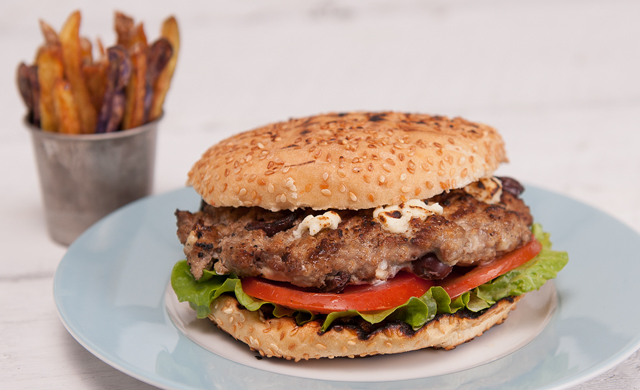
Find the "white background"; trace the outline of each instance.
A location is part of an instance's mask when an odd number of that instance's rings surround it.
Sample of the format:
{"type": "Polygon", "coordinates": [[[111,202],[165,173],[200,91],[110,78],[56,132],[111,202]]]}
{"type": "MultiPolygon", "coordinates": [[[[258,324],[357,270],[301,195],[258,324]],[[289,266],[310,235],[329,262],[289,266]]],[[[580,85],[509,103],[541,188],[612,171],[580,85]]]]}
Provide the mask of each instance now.
{"type": "MultiPolygon", "coordinates": [[[[58,30],[73,9],[83,10],[82,34],[93,40],[99,36],[108,46],[114,42],[113,10],[120,10],[144,22],[149,39],[157,38],[161,21],[173,13],[181,27],[182,45],[177,69],[165,108],[166,114],[159,131],[155,194],[183,187],[189,167],[209,145],[229,135],[273,121],[331,111],[368,110],[396,110],[458,116],[496,126],[505,139],[511,162],[497,172],[574,198],[608,212],[640,233],[640,2],[634,1],[345,1],[123,1],[101,2],[25,0],[0,2],[0,115],[4,124],[0,136],[0,240],[3,252],[0,268],[0,388],[150,388],[94,358],[70,337],[58,320],[52,295],[53,274],[66,249],[50,240],[46,232],[37,175],[29,135],[20,122],[25,112],[16,88],[15,73],[19,61],[31,63],[42,40],[37,22],[41,17],[58,30]]],[[[615,369],[577,387],[581,389],[640,388],[639,359],[637,353],[615,369]]]]}

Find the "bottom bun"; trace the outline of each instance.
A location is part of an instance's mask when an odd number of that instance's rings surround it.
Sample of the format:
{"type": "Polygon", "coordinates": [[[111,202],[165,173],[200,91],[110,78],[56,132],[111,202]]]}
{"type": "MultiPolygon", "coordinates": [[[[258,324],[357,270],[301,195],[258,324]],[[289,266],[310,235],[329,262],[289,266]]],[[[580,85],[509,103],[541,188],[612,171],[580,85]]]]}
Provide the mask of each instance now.
{"type": "Polygon", "coordinates": [[[344,326],[334,326],[322,334],[320,322],[314,320],[299,327],[293,318],[288,317],[265,319],[259,311],[252,312],[242,308],[234,297],[223,295],[212,303],[212,313],[208,316],[221,329],[235,338],[248,344],[251,349],[259,352],[262,356],[283,358],[294,361],[324,358],[367,356],[381,354],[392,354],[427,348],[442,348],[449,350],[480,335],[493,326],[502,323],[523,295],[502,299],[479,316],[470,316],[459,313],[439,315],[415,332],[408,332],[395,324],[375,331],[365,338],[360,338],[357,330],[344,326]]]}

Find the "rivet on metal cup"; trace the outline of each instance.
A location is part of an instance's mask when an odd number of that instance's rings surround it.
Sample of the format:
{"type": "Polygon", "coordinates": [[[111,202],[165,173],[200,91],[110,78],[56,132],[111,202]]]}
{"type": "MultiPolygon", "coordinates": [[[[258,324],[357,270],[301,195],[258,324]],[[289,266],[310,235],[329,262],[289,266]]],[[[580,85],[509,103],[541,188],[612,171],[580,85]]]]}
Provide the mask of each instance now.
{"type": "Polygon", "coordinates": [[[157,129],[159,119],[136,128],[103,134],[67,135],[43,131],[24,121],[31,133],[39,175],[48,231],[52,239],[64,245],[69,245],[84,231],[107,214],[130,202],[150,194],[153,186],[157,129]]]}

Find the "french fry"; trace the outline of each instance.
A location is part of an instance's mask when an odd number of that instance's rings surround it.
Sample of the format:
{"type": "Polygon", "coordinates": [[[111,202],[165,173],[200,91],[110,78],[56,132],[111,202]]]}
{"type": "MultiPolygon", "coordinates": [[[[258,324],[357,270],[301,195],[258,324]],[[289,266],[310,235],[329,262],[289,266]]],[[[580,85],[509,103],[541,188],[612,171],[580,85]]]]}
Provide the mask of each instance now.
{"type": "Polygon", "coordinates": [[[164,101],[166,97],[177,62],[178,55],[180,47],[180,39],[178,25],[176,19],[172,16],[164,21],[161,30],[161,36],[165,38],[171,43],[172,49],[172,53],[171,58],[158,77],[153,88],[153,97],[149,117],[150,120],[155,120],[162,114],[164,101]]]}
{"type": "Polygon", "coordinates": [[[40,127],[46,131],[58,131],[58,124],[59,122],[55,113],[53,94],[54,85],[56,79],[62,79],[64,75],[64,71],[62,53],[60,45],[46,45],[39,50],[36,61],[37,67],[37,77],[39,85],[40,97],[39,101],[40,127]]]}
{"type": "Polygon", "coordinates": [[[126,88],[126,104],[125,108],[122,129],[128,129],[136,127],[144,124],[144,108],[145,90],[147,66],[147,51],[143,44],[138,42],[129,49],[129,53],[131,58],[131,78],[126,88]]]}
{"type": "Polygon", "coordinates": [[[48,45],[56,45],[60,43],[58,35],[52,27],[42,20],[39,21],[41,31],[45,39],[45,44],[48,45]]]}
{"type": "Polygon", "coordinates": [[[146,35],[144,31],[144,28],[143,23],[139,23],[136,27],[132,29],[131,34],[132,34],[130,38],[130,44],[129,48],[133,47],[135,44],[140,43],[146,51],[147,46],[148,48],[148,43],[146,35]]]}
{"type": "Polygon", "coordinates": [[[105,58],[105,54],[106,55],[104,46],[100,38],[97,38],[96,40],[98,48],[99,57],[101,58],[105,58]]]}
{"type": "Polygon", "coordinates": [[[71,90],[70,83],[60,78],[54,81],[53,97],[55,112],[59,122],[59,132],[67,134],[81,134],[81,126],[75,101],[71,90]]]}
{"type": "Polygon", "coordinates": [[[98,113],[101,109],[105,92],[107,87],[107,73],[108,63],[105,59],[91,64],[85,64],[82,68],[88,90],[91,97],[91,103],[98,113]]]}
{"type": "Polygon", "coordinates": [[[133,33],[132,32],[134,28],[134,19],[120,12],[115,11],[114,28],[116,32],[117,38],[117,44],[122,46],[127,49],[131,47],[131,42],[133,33]]]}
{"type": "Polygon", "coordinates": [[[74,99],[78,112],[82,133],[88,134],[95,132],[97,118],[97,114],[96,110],[91,103],[91,98],[83,76],[81,67],[82,61],[82,56],[80,44],[79,30],[81,19],[81,15],[79,11],[75,11],[68,19],[60,32],[59,36],[63,51],[63,55],[64,71],[66,78],[69,82],[74,99]]]}
{"type": "Polygon", "coordinates": [[[149,50],[148,66],[146,76],[146,86],[144,106],[145,107],[144,116],[144,121],[145,123],[149,121],[151,108],[153,100],[153,88],[156,83],[159,76],[166,67],[172,56],[173,50],[169,41],[165,38],[160,38],[152,44],[149,50]]]}
{"type": "Polygon", "coordinates": [[[107,84],[96,130],[97,133],[104,133],[118,130],[124,114],[125,106],[125,87],[129,82],[131,74],[131,63],[129,55],[126,49],[122,46],[118,45],[107,49],[108,66],[107,71],[107,84]]]}
{"type": "Polygon", "coordinates": [[[32,112],[34,108],[34,100],[33,91],[31,86],[30,73],[30,67],[23,62],[19,66],[17,72],[17,83],[20,94],[23,100],[29,111],[29,116],[32,116],[32,112]]]}
{"type": "Polygon", "coordinates": [[[86,38],[84,37],[80,37],[80,49],[82,61],[82,64],[93,64],[92,46],[91,42],[86,38]]]}

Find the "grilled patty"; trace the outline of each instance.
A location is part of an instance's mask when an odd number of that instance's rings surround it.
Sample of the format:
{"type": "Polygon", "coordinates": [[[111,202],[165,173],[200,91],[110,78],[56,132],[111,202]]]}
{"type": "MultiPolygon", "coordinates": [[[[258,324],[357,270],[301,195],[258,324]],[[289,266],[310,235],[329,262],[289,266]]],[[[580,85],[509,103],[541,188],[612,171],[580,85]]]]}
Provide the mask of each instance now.
{"type": "Polygon", "coordinates": [[[179,238],[195,278],[200,279],[204,269],[213,269],[219,274],[234,273],[240,277],[261,276],[272,280],[289,282],[300,287],[312,287],[327,291],[339,291],[347,284],[375,283],[393,277],[399,270],[408,270],[428,279],[438,279],[446,276],[454,265],[470,266],[485,262],[523,245],[530,240],[532,219],[529,209],[519,197],[522,187],[513,179],[503,178],[505,185],[499,204],[488,204],[480,201],[460,189],[431,198],[429,202],[438,202],[443,208],[443,214],[428,216],[426,220],[412,219],[408,234],[390,233],[373,220],[373,209],[359,210],[335,210],[342,220],[337,229],[323,229],[313,237],[306,232],[298,239],[292,233],[305,216],[321,214],[325,211],[302,210],[273,212],[257,207],[213,207],[204,203],[199,212],[176,211],[179,238]]]}

